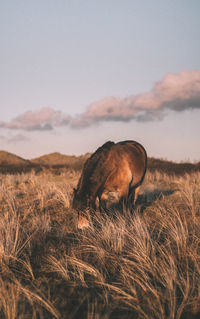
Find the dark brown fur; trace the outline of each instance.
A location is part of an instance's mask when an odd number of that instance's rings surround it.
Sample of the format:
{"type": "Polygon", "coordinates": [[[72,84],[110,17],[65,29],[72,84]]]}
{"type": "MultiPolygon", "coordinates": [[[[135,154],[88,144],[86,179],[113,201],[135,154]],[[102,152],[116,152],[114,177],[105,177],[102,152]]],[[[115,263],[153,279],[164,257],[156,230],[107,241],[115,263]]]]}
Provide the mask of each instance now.
{"type": "Polygon", "coordinates": [[[95,208],[96,199],[98,196],[99,200],[100,206],[106,207],[109,197],[109,195],[113,193],[118,194],[118,199],[126,203],[128,199],[132,196],[134,204],[137,199],[139,188],[143,181],[146,172],[147,164],[147,157],[146,152],[142,145],[134,141],[124,141],[116,144],[112,142],[108,142],[99,148],[97,150],[85,163],[81,176],[78,183],[77,188],[74,192],[73,202],[72,205],[74,209],[83,210],[89,207],[95,208]]]}

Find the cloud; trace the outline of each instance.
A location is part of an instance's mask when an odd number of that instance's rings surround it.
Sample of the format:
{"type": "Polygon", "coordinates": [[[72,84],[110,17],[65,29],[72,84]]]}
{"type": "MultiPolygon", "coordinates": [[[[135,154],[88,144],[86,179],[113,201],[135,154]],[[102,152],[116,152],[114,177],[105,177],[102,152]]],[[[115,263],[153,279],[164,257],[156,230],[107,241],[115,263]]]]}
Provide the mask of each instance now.
{"type": "Polygon", "coordinates": [[[34,131],[43,131],[52,130],[54,127],[59,126],[63,126],[68,124],[70,120],[70,117],[66,115],[63,115],[61,111],[57,111],[49,107],[44,107],[37,111],[28,111],[18,116],[9,122],[0,122],[0,127],[3,128],[19,130],[34,131]]]}
{"type": "Polygon", "coordinates": [[[134,119],[138,121],[151,121],[157,119],[162,119],[165,115],[165,110],[173,110],[179,112],[189,109],[200,109],[200,70],[195,70],[193,71],[183,71],[177,74],[168,74],[160,81],[156,83],[150,92],[134,96],[130,96],[123,99],[116,97],[107,98],[91,104],[86,109],[86,111],[74,118],[71,123],[71,127],[78,128],[89,126],[96,123],[104,121],[122,121],[127,122],[134,119]]]}
{"type": "Polygon", "coordinates": [[[57,127],[64,126],[69,126],[74,129],[86,127],[106,121],[114,121],[127,122],[134,120],[143,122],[146,121],[160,120],[166,115],[166,111],[172,110],[178,112],[190,109],[200,109],[200,70],[194,70],[192,71],[182,71],[177,74],[170,73],[163,77],[160,81],[155,84],[150,92],[126,97],[127,98],[113,97],[108,97],[89,105],[84,112],[73,117],[66,115],[60,111],[47,107],[42,108],[36,111],[28,111],[20,115],[8,122],[4,122],[0,121],[0,128],[4,128],[16,130],[35,131],[45,131],[52,130],[57,127]]]}
{"type": "Polygon", "coordinates": [[[26,136],[21,134],[16,134],[18,135],[15,135],[11,137],[7,138],[7,142],[9,143],[13,143],[26,142],[30,141],[30,138],[26,136]]]}
{"type": "Polygon", "coordinates": [[[4,142],[5,143],[11,143],[26,142],[30,141],[30,138],[24,135],[21,134],[11,135],[11,137],[9,133],[8,136],[0,135],[0,141],[4,142]]]}
{"type": "Polygon", "coordinates": [[[90,104],[87,108],[85,112],[79,115],[72,119],[71,126],[76,128],[77,127],[83,127],[88,126],[97,122],[106,121],[129,121],[134,118],[134,111],[129,104],[129,103],[128,99],[123,99],[123,100],[117,97],[109,97],[94,103],[90,104]]]}

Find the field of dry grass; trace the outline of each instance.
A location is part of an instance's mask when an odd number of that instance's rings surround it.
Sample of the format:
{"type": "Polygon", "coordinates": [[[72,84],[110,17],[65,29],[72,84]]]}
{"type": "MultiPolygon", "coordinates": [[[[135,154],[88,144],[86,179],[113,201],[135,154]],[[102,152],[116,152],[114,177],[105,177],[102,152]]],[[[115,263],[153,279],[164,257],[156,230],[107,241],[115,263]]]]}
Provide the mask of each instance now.
{"type": "Polygon", "coordinates": [[[117,211],[106,214],[94,214],[92,223],[88,229],[81,231],[76,230],[77,214],[71,210],[72,191],[78,180],[80,172],[73,170],[63,170],[59,176],[45,169],[38,174],[31,172],[19,175],[0,175],[0,318],[13,319],[48,318],[119,319],[139,318],[158,319],[200,318],[200,172],[186,174],[182,176],[170,175],[159,172],[148,172],[146,177],[134,212],[124,211],[117,211]]]}

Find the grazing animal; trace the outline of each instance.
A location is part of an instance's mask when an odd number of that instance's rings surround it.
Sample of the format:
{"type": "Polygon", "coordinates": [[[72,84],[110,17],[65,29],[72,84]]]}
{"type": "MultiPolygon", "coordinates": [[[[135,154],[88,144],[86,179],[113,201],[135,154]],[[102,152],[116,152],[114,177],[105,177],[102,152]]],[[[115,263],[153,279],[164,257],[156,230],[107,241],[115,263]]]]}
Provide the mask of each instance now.
{"type": "MultiPolygon", "coordinates": [[[[96,199],[99,198],[99,208],[106,208],[110,198],[115,194],[115,200],[117,196],[117,202],[120,201],[127,204],[129,198],[132,198],[134,205],[137,199],[139,190],[145,176],[147,165],[147,155],[143,146],[135,141],[128,140],[116,143],[110,141],[104,144],[95,151],[86,161],[76,189],[74,189],[74,193],[72,205],[74,209],[83,211],[89,208],[96,209],[96,199]]],[[[78,224],[78,228],[84,228],[88,223],[83,216],[79,216],[78,224]]]]}

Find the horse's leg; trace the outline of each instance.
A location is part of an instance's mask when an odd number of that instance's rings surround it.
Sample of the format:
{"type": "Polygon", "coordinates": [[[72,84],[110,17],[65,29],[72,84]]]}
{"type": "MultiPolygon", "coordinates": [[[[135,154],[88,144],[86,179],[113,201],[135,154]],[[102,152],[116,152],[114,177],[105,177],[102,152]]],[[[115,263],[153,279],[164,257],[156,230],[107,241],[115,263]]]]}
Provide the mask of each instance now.
{"type": "Polygon", "coordinates": [[[87,208],[83,211],[78,213],[78,221],[77,228],[80,229],[86,228],[89,227],[91,220],[91,213],[93,213],[95,211],[96,207],[95,200],[87,199],[87,208]]]}
{"type": "Polygon", "coordinates": [[[138,197],[139,191],[141,186],[139,186],[135,188],[134,191],[134,205],[135,205],[138,197]]]}
{"type": "Polygon", "coordinates": [[[99,197],[100,211],[105,210],[106,210],[107,205],[106,204],[108,200],[108,194],[109,193],[106,192],[102,193],[99,197]]]}
{"type": "Polygon", "coordinates": [[[98,198],[99,206],[98,207],[100,212],[102,212],[102,206],[101,195],[99,195],[98,198]]]}

